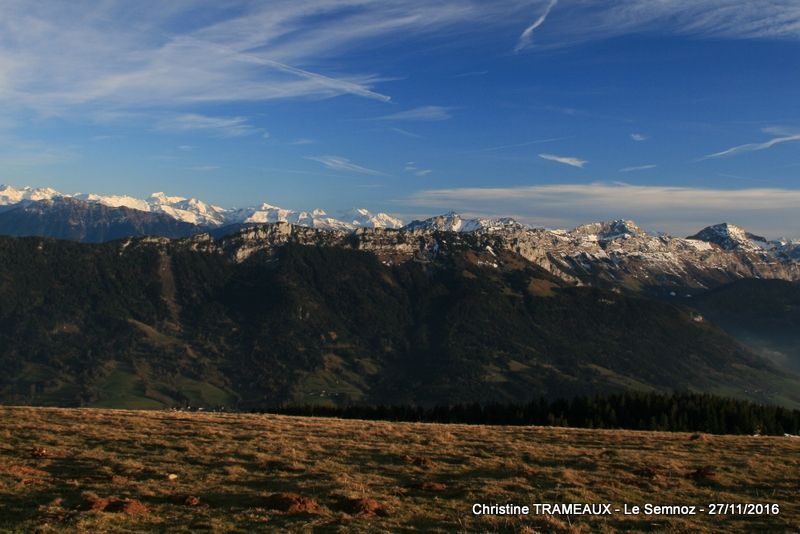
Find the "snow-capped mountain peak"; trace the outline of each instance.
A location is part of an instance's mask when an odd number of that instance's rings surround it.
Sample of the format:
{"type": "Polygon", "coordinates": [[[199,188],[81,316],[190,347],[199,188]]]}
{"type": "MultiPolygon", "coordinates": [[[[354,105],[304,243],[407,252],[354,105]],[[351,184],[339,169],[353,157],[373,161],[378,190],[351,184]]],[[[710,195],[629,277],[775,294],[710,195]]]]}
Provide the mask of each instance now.
{"type": "Polygon", "coordinates": [[[528,228],[526,226],[511,218],[472,218],[466,219],[456,212],[452,211],[441,215],[422,220],[415,220],[404,227],[409,230],[428,230],[462,232],[513,230],[528,228]]]}
{"type": "Polygon", "coordinates": [[[728,223],[719,223],[705,228],[689,238],[704,241],[715,244],[726,250],[751,250],[770,249],[780,245],[779,243],[770,241],[763,237],[755,235],[736,225],[728,223]]]}
{"type": "Polygon", "coordinates": [[[373,214],[368,210],[364,208],[354,208],[341,213],[339,219],[358,228],[387,228],[394,229],[401,228],[403,224],[402,220],[396,218],[384,213],[373,214]]]}
{"type": "Polygon", "coordinates": [[[611,241],[645,235],[645,233],[634,221],[630,220],[617,219],[617,220],[606,221],[591,223],[579,226],[573,230],[573,233],[590,236],[595,236],[598,241],[611,241]]]}
{"type": "Polygon", "coordinates": [[[169,196],[162,192],[154,192],[149,196],[148,202],[152,204],[164,204],[168,205],[180,202],[187,200],[186,198],[177,196],[169,196]]]}
{"type": "Polygon", "coordinates": [[[128,196],[114,196],[116,195],[107,196],[99,195],[89,193],[91,194],[81,194],[75,195],[75,198],[89,202],[99,203],[111,207],[126,207],[143,211],[151,211],[150,206],[147,201],[128,196]]]}
{"type": "Polygon", "coordinates": [[[51,188],[37,188],[25,187],[18,189],[8,185],[0,185],[0,205],[11,205],[26,201],[34,202],[42,200],[47,200],[65,195],[51,188]]]}

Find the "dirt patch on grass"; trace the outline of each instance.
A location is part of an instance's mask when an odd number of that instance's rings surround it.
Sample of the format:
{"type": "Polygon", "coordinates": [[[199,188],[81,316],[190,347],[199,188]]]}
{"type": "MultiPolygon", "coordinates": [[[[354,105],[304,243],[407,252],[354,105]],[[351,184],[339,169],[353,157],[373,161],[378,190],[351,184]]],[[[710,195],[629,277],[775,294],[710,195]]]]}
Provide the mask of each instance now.
{"type": "Polygon", "coordinates": [[[148,508],[142,503],[135,499],[112,497],[106,498],[90,494],[86,494],[76,508],[78,511],[87,512],[91,511],[98,512],[121,513],[130,516],[140,516],[148,513],[148,508]]]}
{"type": "Polygon", "coordinates": [[[127,477],[120,475],[112,475],[110,478],[112,484],[117,485],[126,485],[130,483],[130,481],[127,477]]]}
{"type": "Polygon", "coordinates": [[[319,513],[320,507],[316,500],[294,493],[276,493],[267,497],[265,501],[265,506],[271,509],[280,511],[290,515],[301,514],[314,514],[319,513]]]}
{"type": "Polygon", "coordinates": [[[426,481],[421,483],[417,486],[420,490],[432,492],[443,492],[447,490],[447,485],[443,483],[428,481],[426,481]]]}
{"type": "Polygon", "coordinates": [[[377,515],[386,516],[388,513],[384,506],[374,499],[370,498],[347,498],[343,497],[339,499],[337,509],[351,515],[366,516],[373,516],[377,515]]]}
{"type": "Polygon", "coordinates": [[[691,479],[700,484],[713,484],[717,482],[717,474],[713,467],[709,466],[701,466],[690,472],[687,476],[691,479]]]}
{"type": "Polygon", "coordinates": [[[195,507],[200,505],[201,501],[199,497],[192,495],[186,495],[182,500],[183,505],[190,507],[195,507]]]}
{"type": "Polygon", "coordinates": [[[426,456],[413,456],[407,455],[403,457],[403,462],[409,465],[424,467],[429,467],[433,466],[434,462],[430,458],[426,456]]]}
{"type": "Polygon", "coordinates": [[[40,446],[33,446],[30,451],[33,458],[44,458],[50,455],[50,454],[47,448],[40,446]]]}
{"type": "Polygon", "coordinates": [[[36,477],[45,477],[49,476],[48,473],[42,470],[22,465],[8,465],[6,466],[0,466],[0,473],[3,473],[21,478],[36,477]]]}
{"type": "Polygon", "coordinates": [[[148,512],[148,508],[138,500],[134,499],[123,499],[111,498],[108,504],[104,510],[105,512],[118,513],[123,513],[129,516],[135,516],[146,515],[148,512]]]}

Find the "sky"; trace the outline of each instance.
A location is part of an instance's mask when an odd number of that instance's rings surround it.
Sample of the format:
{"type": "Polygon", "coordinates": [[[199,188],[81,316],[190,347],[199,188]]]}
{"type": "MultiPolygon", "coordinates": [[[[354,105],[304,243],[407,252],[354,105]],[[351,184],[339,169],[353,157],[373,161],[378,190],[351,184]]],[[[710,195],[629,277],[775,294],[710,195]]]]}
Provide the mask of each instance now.
{"type": "Polygon", "coordinates": [[[410,220],[454,210],[468,215],[510,216],[537,226],[565,228],[596,220],[631,218],[647,229],[685,235],[726,220],[768,237],[800,237],[800,3],[795,0],[404,0],[140,1],[136,2],[0,0],[0,183],[53,187],[61,191],[146,196],[155,191],[194,197],[230,208],[266,202],[293,209],[323,208],[331,214],[357,205],[410,220]]]}

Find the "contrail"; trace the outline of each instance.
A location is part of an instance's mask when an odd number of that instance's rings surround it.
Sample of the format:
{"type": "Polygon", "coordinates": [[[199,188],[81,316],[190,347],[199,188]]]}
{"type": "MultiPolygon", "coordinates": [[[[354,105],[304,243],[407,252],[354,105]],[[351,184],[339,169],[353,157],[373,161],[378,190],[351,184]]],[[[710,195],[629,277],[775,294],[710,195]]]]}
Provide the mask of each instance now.
{"type": "Polygon", "coordinates": [[[265,58],[249,53],[239,51],[224,45],[214,44],[193,39],[203,46],[208,46],[231,56],[240,61],[266,66],[304,78],[318,83],[319,85],[343,92],[385,102],[391,101],[391,97],[371,90],[360,84],[326,76],[305,70],[277,61],[265,58]]]}
{"type": "Polygon", "coordinates": [[[523,32],[520,37],[517,45],[513,51],[518,52],[527,47],[530,43],[533,32],[544,23],[551,11],[557,4],[558,0],[551,0],[543,14],[528,27],[523,32]]]}
{"type": "Polygon", "coordinates": [[[258,57],[247,54],[240,54],[240,56],[245,56],[258,63],[271,66],[275,68],[316,82],[332,89],[352,94],[385,102],[391,101],[391,97],[370,90],[359,84],[326,76],[308,71],[295,67],[273,60],[258,57]]]}
{"type": "Polygon", "coordinates": [[[800,135],[791,135],[783,137],[775,138],[766,142],[741,145],[719,152],[705,156],[700,160],[705,160],[715,158],[724,157],[744,152],[765,150],[782,143],[797,141],[800,141],[800,135]]]}

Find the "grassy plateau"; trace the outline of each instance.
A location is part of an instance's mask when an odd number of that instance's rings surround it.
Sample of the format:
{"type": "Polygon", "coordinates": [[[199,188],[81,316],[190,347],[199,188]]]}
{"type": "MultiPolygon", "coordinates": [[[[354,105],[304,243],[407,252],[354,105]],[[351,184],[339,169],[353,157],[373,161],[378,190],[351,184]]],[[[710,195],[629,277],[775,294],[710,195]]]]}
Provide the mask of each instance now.
{"type": "Polygon", "coordinates": [[[513,532],[797,532],[800,528],[800,439],[785,437],[718,436],[698,434],[531,427],[503,427],[402,423],[242,414],[9,407],[0,407],[0,532],[18,533],[121,532],[513,532]],[[777,503],[780,515],[580,515],[473,516],[473,503],[611,503],[613,508],[629,505],[695,505],[706,509],[710,503],[777,503]]]}

